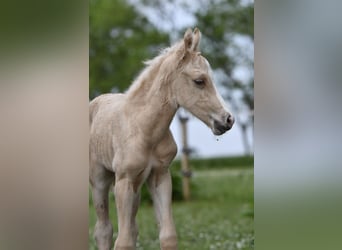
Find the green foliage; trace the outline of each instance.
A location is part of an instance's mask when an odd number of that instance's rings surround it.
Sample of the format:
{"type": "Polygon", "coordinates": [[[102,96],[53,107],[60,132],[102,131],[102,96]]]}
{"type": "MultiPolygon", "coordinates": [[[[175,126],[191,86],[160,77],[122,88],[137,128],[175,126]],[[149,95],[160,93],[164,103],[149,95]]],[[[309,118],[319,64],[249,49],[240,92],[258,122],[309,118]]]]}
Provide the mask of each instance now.
{"type": "Polygon", "coordinates": [[[90,60],[89,93],[91,99],[100,94],[114,90],[119,91],[124,91],[131,83],[143,67],[142,61],[152,57],[157,54],[158,50],[167,46],[168,36],[158,31],[149,23],[147,19],[136,11],[133,6],[129,5],[127,1],[121,0],[91,0],[89,7],[89,29],[90,45],[89,52],[90,60]]]}
{"type": "MultiPolygon", "coordinates": [[[[231,168],[229,169],[236,168],[252,168],[254,163],[254,156],[235,156],[233,157],[227,157],[205,158],[207,159],[194,158],[189,160],[189,163],[191,167],[194,171],[205,169],[226,169],[231,168]]],[[[172,171],[180,171],[181,165],[181,163],[179,159],[178,159],[174,161],[173,162],[171,166],[172,171]]]]}
{"type": "Polygon", "coordinates": [[[197,22],[196,24],[203,34],[203,44],[202,49],[206,56],[210,61],[213,68],[222,68],[230,76],[232,68],[237,62],[236,58],[232,58],[226,54],[227,46],[231,44],[233,35],[245,35],[254,41],[254,4],[246,6],[240,6],[239,1],[223,0],[210,4],[208,10],[204,12],[200,11],[196,14],[197,22]]]}

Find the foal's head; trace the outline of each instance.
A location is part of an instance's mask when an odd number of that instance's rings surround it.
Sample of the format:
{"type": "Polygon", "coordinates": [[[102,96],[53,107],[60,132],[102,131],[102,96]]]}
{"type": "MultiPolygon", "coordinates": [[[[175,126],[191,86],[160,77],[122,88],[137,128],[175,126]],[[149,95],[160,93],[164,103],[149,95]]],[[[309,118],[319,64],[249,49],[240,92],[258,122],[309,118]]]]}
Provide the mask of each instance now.
{"type": "Polygon", "coordinates": [[[193,33],[189,28],[185,33],[183,41],[184,43],[178,56],[181,56],[181,60],[179,66],[177,74],[173,83],[174,91],[176,94],[176,98],[177,104],[185,108],[211,128],[215,135],[220,135],[224,133],[232,127],[235,119],[233,117],[226,107],[222,98],[214,85],[212,73],[210,66],[207,60],[202,56],[198,50],[201,36],[200,31],[196,28],[193,33]]]}

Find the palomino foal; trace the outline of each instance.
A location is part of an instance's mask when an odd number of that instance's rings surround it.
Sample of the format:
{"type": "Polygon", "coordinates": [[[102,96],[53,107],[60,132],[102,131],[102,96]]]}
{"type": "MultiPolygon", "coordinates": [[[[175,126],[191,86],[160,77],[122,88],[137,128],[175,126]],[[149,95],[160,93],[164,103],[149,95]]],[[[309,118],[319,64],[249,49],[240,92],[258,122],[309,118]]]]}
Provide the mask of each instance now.
{"type": "Polygon", "coordinates": [[[158,222],[160,245],[162,250],[177,250],[177,238],[171,210],[171,197],[172,187],[169,166],[176,154],[177,148],[169,128],[171,122],[177,110],[180,106],[185,108],[211,128],[215,135],[221,135],[232,127],[234,119],[225,106],[213,83],[211,71],[208,61],[202,56],[198,50],[201,35],[198,29],[193,30],[188,29],[182,40],[149,62],[144,70],[125,94],[105,94],[94,99],[90,104],[90,180],[92,187],[93,199],[97,215],[97,220],[94,234],[99,250],[109,250],[112,245],[113,228],[108,216],[108,193],[112,183],[115,182],[114,189],[118,220],[118,236],[115,242],[114,250],[128,250],[135,249],[138,232],[137,224],[135,219],[140,200],[140,191],[142,184],[146,181],[153,199],[156,216],[158,222]]]}

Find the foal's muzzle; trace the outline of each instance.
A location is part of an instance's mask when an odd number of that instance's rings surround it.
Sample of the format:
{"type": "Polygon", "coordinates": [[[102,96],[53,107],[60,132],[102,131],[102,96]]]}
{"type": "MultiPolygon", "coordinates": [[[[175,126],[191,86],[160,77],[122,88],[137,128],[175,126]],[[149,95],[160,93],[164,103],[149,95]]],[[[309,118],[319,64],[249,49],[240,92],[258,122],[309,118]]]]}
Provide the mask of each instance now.
{"type": "Polygon", "coordinates": [[[214,120],[213,129],[213,133],[216,135],[221,135],[225,133],[227,131],[231,129],[233,125],[235,120],[233,116],[229,114],[228,114],[223,121],[214,120]]]}

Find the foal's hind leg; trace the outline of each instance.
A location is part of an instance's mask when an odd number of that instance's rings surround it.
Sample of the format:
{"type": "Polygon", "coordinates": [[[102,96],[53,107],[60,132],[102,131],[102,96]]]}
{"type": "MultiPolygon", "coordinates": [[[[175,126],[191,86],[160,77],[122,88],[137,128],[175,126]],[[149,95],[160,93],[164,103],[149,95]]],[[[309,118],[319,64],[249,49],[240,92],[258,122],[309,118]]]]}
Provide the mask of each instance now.
{"type": "Polygon", "coordinates": [[[111,223],[109,219],[108,202],[108,196],[109,190],[114,178],[114,173],[110,172],[101,166],[96,166],[92,171],[90,176],[92,187],[92,194],[94,206],[96,210],[97,217],[97,221],[95,227],[94,235],[99,250],[110,250],[112,245],[113,228],[111,223]]]}

